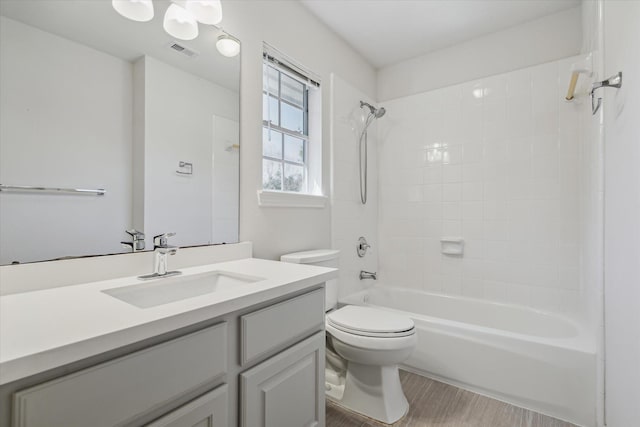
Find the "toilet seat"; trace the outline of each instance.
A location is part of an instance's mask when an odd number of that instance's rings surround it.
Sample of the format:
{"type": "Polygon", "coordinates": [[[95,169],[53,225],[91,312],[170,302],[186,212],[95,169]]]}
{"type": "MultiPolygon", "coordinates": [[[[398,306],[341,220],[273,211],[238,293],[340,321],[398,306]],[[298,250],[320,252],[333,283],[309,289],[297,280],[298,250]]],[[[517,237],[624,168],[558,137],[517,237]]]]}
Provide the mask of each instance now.
{"type": "Polygon", "coordinates": [[[417,343],[417,338],[415,333],[409,335],[383,338],[358,335],[340,330],[334,327],[330,324],[326,322],[326,331],[331,337],[356,348],[367,350],[382,351],[387,350],[394,351],[412,348],[417,343]]]}
{"type": "Polygon", "coordinates": [[[335,338],[351,346],[371,350],[400,350],[414,346],[416,341],[415,328],[413,321],[407,317],[383,310],[360,306],[347,306],[327,314],[325,324],[327,332],[335,338]]]}
{"type": "Polygon", "coordinates": [[[392,338],[412,335],[416,332],[414,323],[410,318],[384,310],[361,306],[346,306],[328,314],[326,319],[326,323],[334,328],[347,333],[368,337],[385,338],[392,338]]]}

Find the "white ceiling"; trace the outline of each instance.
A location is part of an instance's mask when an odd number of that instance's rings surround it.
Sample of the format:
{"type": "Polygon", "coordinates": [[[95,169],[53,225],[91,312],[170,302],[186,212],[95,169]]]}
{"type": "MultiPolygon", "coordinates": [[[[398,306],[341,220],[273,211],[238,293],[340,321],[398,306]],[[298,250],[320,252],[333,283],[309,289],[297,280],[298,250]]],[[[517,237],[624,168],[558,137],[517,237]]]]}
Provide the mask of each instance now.
{"type": "Polygon", "coordinates": [[[300,0],[308,9],[348,43],[375,67],[379,68],[429,52],[459,43],[564,10],[578,6],[581,0],[300,0]]]}

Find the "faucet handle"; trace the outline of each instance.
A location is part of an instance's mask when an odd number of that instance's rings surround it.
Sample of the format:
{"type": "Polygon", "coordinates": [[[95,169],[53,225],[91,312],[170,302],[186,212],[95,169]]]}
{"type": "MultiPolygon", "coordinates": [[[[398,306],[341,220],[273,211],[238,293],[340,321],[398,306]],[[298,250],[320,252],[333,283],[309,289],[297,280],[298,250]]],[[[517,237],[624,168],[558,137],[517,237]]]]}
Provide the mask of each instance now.
{"type": "Polygon", "coordinates": [[[154,245],[154,247],[164,247],[164,248],[168,247],[168,238],[177,235],[174,231],[169,233],[164,233],[153,237],[154,245]]]}
{"type": "Polygon", "coordinates": [[[142,232],[135,229],[131,229],[129,230],[125,230],[126,233],[132,236],[133,240],[145,239],[145,234],[142,232]]]}
{"type": "Polygon", "coordinates": [[[122,241],[121,244],[126,247],[130,247],[133,252],[137,252],[145,249],[145,233],[141,232],[134,229],[124,231],[132,237],[132,241],[128,242],[122,241]]]}
{"type": "Polygon", "coordinates": [[[367,251],[367,250],[371,249],[371,245],[369,245],[365,238],[366,237],[361,237],[358,239],[358,243],[356,247],[358,256],[362,258],[366,255],[367,251]]]}

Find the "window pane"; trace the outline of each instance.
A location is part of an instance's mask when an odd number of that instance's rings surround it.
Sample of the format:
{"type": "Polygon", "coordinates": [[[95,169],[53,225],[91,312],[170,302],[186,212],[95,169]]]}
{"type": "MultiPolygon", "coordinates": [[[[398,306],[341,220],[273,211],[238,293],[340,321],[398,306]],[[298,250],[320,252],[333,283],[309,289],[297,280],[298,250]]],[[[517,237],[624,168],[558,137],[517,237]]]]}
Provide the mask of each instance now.
{"type": "Polygon", "coordinates": [[[266,156],[275,158],[282,159],[282,133],[263,127],[263,156],[266,156]]]}
{"type": "Polygon", "coordinates": [[[304,105],[304,85],[296,80],[284,74],[281,74],[281,89],[282,91],[281,98],[287,101],[297,105],[302,108],[304,105]]]}
{"type": "Polygon", "coordinates": [[[304,132],[304,114],[302,109],[295,107],[285,103],[281,103],[282,113],[282,122],[281,126],[292,131],[302,133],[304,132]]]}
{"type": "Polygon", "coordinates": [[[263,158],[263,188],[271,190],[282,190],[282,163],[269,160],[263,158]]]}
{"type": "Polygon", "coordinates": [[[285,159],[289,161],[300,163],[304,163],[304,140],[287,135],[284,136],[285,154],[285,159]]]}
{"type": "Polygon", "coordinates": [[[263,64],[263,86],[263,90],[268,92],[273,95],[279,96],[278,89],[278,77],[279,71],[270,66],[263,64]],[[264,74],[265,70],[267,70],[268,75],[264,74]]]}
{"type": "Polygon", "coordinates": [[[285,168],[284,191],[292,191],[299,192],[303,190],[304,182],[304,168],[301,166],[293,165],[289,164],[285,164],[285,168]]]}
{"type": "Polygon", "coordinates": [[[275,125],[279,125],[279,103],[277,99],[271,96],[269,98],[269,107],[267,104],[267,95],[263,93],[263,120],[271,123],[275,125]]]}

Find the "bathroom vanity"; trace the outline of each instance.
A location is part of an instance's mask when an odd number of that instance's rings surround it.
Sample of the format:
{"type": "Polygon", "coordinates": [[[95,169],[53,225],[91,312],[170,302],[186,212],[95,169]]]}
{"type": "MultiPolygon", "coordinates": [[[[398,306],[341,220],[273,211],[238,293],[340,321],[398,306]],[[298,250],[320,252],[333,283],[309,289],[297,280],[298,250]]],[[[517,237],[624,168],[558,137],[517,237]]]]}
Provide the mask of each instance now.
{"type": "Polygon", "coordinates": [[[0,298],[2,343],[0,347],[0,426],[7,426],[206,426],[324,426],[324,282],[336,276],[337,270],[247,258],[239,260],[182,269],[181,277],[141,283],[136,277],[130,277],[9,295],[0,298]],[[175,280],[174,286],[189,289],[186,294],[178,292],[167,302],[153,297],[154,286],[164,286],[162,280],[175,280]],[[229,280],[230,285],[194,296],[195,283],[203,278],[210,283],[212,276],[219,282],[229,280]]]}

